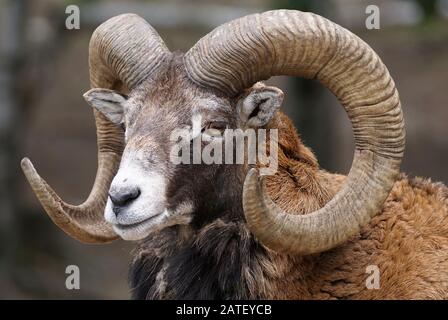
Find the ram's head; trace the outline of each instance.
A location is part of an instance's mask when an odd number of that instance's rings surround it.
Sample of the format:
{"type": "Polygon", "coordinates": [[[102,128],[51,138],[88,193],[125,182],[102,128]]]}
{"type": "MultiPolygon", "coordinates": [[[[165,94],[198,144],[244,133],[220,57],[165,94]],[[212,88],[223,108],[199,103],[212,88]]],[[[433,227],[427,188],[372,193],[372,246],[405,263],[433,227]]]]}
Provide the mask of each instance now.
{"type": "Polygon", "coordinates": [[[219,27],[203,38],[185,54],[171,53],[153,28],[140,17],[130,14],[117,16],[102,24],[92,36],[89,53],[92,90],[85,94],[86,101],[94,107],[98,140],[98,170],[91,194],[83,204],[75,206],[63,202],[36,172],[28,159],[22,160],[22,167],[34,191],[52,220],[67,233],[80,241],[90,243],[108,242],[120,236],[132,240],[146,237],[151,231],[175,224],[189,223],[200,201],[204,201],[213,184],[219,183],[221,192],[236,192],[230,188],[233,182],[242,185],[241,169],[224,165],[192,165],[176,164],[169,160],[174,141],[169,137],[174,130],[191,127],[196,118],[202,134],[221,132],[227,128],[264,127],[271,121],[281,104],[283,96],[281,90],[256,83],[275,75],[290,75],[318,79],[336,95],[345,109],[353,125],[356,145],[353,163],[346,184],[330,202],[318,211],[305,215],[291,215],[282,211],[269,199],[256,169],[251,169],[245,178],[242,200],[245,217],[249,228],[263,244],[277,251],[298,254],[305,254],[327,250],[345,241],[364,225],[380,210],[396,177],[404,148],[404,134],[402,112],[396,88],[385,66],[369,46],[350,32],[317,15],[295,11],[279,10],[244,17],[219,27]],[[214,181],[218,171],[228,177],[226,181],[214,181]]]}

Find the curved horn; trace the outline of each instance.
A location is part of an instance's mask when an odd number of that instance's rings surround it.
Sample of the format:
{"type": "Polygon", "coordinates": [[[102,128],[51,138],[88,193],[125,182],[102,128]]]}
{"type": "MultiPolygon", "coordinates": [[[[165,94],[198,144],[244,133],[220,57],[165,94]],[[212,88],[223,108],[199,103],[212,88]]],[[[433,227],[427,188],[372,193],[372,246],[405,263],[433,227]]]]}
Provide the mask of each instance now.
{"type": "Polygon", "coordinates": [[[257,82],[275,75],[290,75],[317,79],[333,92],[344,107],[352,123],[356,145],[352,166],[346,183],[333,199],[322,208],[306,215],[294,215],[281,211],[269,198],[259,182],[255,170],[248,173],[244,186],[243,205],[248,226],[262,243],[274,250],[294,254],[308,254],[328,250],[344,242],[357,233],[379,211],[395,181],[403,155],[405,138],[404,123],[398,93],[386,67],[372,49],[358,37],[347,30],[318,15],[297,11],[279,10],[246,16],[217,28],[199,41],[186,55],[185,62],[187,71],[192,80],[202,85],[213,87],[233,96],[257,82]]]}
{"type": "MultiPolygon", "coordinates": [[[[89,47],[89,60],[91,88],[97,88],[118,89],[124,87],[131,90],[156,71],[159,67],[168,50],[156,32],[145,20],[134,14],[123,14],[110,19],[99,26],[92,35],[89,47]]],[[[124,144],[123,133],[119,128],[110,122],[100,113],[94,110],[95,119],[97,130],[98,156],[98,168],[94,184],[88,199],[82,205],[74,206],[63,202],[47,183],[38,175],[30,161],[26,158],[22,160],[22,168],[38,199],[52,220],[56,224],[69,235],[82,242],[89,243],[100,243],[112,241],[118,237],[105,221],[103,216],[109,187],[112,180],[118,169],[124,144]]]]}

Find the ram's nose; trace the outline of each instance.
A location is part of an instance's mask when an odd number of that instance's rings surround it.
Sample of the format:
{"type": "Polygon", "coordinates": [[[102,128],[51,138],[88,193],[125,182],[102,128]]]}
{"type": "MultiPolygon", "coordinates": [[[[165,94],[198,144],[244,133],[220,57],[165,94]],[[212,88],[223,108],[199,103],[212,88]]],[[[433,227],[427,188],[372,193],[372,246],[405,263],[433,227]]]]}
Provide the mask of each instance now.
{"type": "Polygon", "coordinates": [[[109,196],[111,201],[113,205],[113,210],[115,214],[117,214],[120,208],[124,207],[128,205],[138,198],[140,194],[140,189],[136,186],[125,186],[127,187],[116,188],[112,188],[109,192],[109,196]]]}

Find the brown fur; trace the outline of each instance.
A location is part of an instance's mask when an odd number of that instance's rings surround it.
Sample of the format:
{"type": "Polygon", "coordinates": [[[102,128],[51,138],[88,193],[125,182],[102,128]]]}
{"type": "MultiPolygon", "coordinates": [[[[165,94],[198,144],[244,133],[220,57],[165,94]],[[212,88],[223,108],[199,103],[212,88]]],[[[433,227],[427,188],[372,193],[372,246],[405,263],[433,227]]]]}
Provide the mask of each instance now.
{"type": "MultiPolygon", "coordinates": [[[[271,252],[266,257],[265,281],[271,289],[267,292],[266,298],[283,299],[415,299],[442,299],[448,297],[448,188],[442,184],[419,178],[409,179],[403,174],[395,184],[382,210],[359,234],[344,245],[327,252],[306,257],[288,257],[271,252]],[[368,265],[377,265],[380,271],[380,289],[366,289],[366,280],[369,275],[366,271],[368,265]]],[[[275,125],[279,127],[280,137],[279,172],[267,180],[268,192],[277,205],[288,212],[303,213],[311,212],[325,205],[341,187],[345,180],[345,176],[329,173],[318,168],[317,162],[310,150],[302,144],[287,116],[279,115],[275,125]]]]}

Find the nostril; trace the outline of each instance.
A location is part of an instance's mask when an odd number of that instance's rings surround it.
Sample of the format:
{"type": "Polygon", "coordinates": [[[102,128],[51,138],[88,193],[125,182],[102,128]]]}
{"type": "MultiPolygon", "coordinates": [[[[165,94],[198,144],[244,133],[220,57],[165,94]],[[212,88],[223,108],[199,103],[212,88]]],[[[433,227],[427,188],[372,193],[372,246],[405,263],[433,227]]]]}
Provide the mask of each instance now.
{"type": "Polygon", "coordinates": [[[137,198],[140,194],[140,189],[136,187],[132,188],[129,188],[123,189],[118,192],[109,192],[109,196],[114,206],[122,206],[126,205],[133,200],[137,198]]]}

